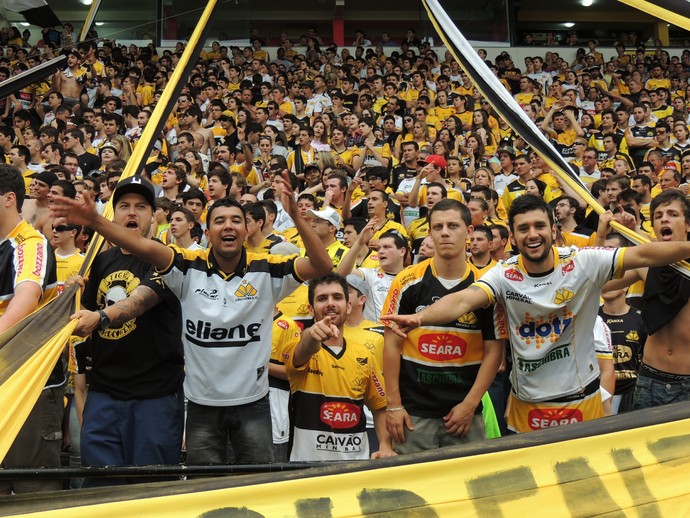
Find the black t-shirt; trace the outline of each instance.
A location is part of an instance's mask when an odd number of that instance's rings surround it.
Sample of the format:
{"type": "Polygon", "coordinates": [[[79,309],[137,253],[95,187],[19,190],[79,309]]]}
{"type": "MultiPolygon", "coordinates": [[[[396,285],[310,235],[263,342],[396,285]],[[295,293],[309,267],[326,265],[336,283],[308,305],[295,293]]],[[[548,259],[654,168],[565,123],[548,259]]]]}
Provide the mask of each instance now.
{"type": "Polygon", "coordinates": [[[83,174],[85,176],[90,172],[94,170],[98,170],[101,165],[101,161],[100,157],[91,153],[85,152],[85,153],[77,157],[79,165],[83,174]]]}
{"type": "Polygon", "coordinates": [[[647,337],[646,329],[639,310],[631,307],[625,315],[610,315],[605,313],[602,307],[599,311],[599,314],[610,330],[616,376],[615,393],[620,394],[634,389],[638,370],[642,359],[643,347],[647,337]]]}
{"type": "Polygon", "coordinates": [[[165,285],[153,265],[132,255],[126,255],[117,247],[102,253],[95,259],[83,298],[83,306],[90,310],[102,309],[128,297],[137,286],[142,285],[152,289],[162,300],[150,310],[118,327],[95,331],[92,335],[90,356],[92,360],[90,390],[105,392],[115,399],[123,400],[156,398],[174,393],[181,388],[184,377],[181,314],[179,301],[165,285]]]}
{"type": "Polygon", "coordinates": [[[396,191],[398,187],[402,180],[406,178],[410,178],[414,177],[417,173],[417,169],[409,167],[403,163],[394,168],[392,172],[392,178],[393,190],[396,191]]]}
{"type": "Polygon", "coordinates": [[[354,112],[358,105],[358,96],[355,92],[351,94],[343,94],[344,97],[343,102],[343,107],[350,111],[350,112],[354,112]]]}

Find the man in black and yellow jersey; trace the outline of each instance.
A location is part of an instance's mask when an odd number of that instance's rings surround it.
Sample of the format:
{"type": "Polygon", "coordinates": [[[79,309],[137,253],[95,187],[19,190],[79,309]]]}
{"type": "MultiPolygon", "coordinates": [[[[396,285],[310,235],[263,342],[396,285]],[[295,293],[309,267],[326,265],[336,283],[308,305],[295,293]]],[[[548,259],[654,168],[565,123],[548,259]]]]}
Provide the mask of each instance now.
{"type": "Polygon", "coordinates": [[[342,223],[340,216],[334,208],[326,207],[321,210],[309,210],[308,214],[313,217],[312,222],[312,226],[321,241],[333,263],[336,268],[349,249],[336,239],[336,233],[340,230],[342,223]]]}
{"type": "MultiPolygon", "coordinates": [[[[485,439],[482,398],[495,376],[502,359],[501,319],[494,315],[494,308],[490,305],[439,325],[415,329],[404,339],[387,327],[385,331],[384,364],[388,403],[386,419],[397,453],[410,453],[485,439]]],[[[470,224],[470,214],[467,207],[454,200],[443,200],[435,204],[429,215],[430,234],[434,242],[436,256],[404,270],[396,276],[383,307],[382,316],[394,313],[413,315],[445,295],[462,291],[476,280],[474,269],[467,264],[465,244],[470,224]]]]}
{"type": "MultiPolygon", "coordinates": [[[[26,193],[22,175],[16,168],[0,163],[0,271],[4,272],[0,279],[0,334],[5,332],[26,316],[55,297],[57,282],[55,257],[47,239],[21,218],[20,214],[26,193]]],[[[61,358],[50,376],[36,404],[15,439],[3,462],[4,468],[35,467],[60,467],[61,428],[65,382],[61,358]]],[[[21,493],[61,489],[61,482],[57,480],[10,480],[0,482],[0,494],[21,493]]]]}
{"type": "Polygon", "coordinates": [[[373,412],[380,450],[372,455],[376,458],[395,455],[385,428],[386,401],[382,373],[375,354],[361,343],[346,340],[344,336],[345,321],[350,310],[349,291],[345,278],[332,272],[311,282],[309,288],[309,306],[316,323],[302,333],[301,338],[287,345],[283,352],[293,399],[294,437],[290,460],[296,461],[369,459],[370,454],[364,412],[365,405],[373,412]]]}

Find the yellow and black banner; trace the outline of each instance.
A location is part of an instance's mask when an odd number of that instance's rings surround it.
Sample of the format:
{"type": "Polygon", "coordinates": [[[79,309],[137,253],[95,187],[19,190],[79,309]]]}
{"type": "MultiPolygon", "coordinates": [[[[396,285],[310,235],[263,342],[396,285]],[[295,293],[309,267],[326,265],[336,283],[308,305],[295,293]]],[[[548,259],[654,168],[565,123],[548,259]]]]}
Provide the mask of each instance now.
{"type": "MultiPolygon", "coordinates": [[[[0,460],[4,458],[39,396],[52,370],[77,323],[68,318],[79,305],[79,293],[75,287],[64,291],[57,299],[28,316],[0,336],[0,428],[0,460]]],[[[210,19],[217,5],[217,0],[209,0],[180,60],[163,92],[139,141],[123,172],[121,179],[137,174],[143,169],[155,141],[159,137],[164,124],[173,107],[186,79],[190,74],[203,47],[210,19]]],[[[87,276],[90,268],[103,243],[103,237],[96,234],[87,251],[80,275],[87,276]]],[[[112,220],[112,206],[109,202],[104,211],[104,216],[112,220]]],[[[95,9],[91,9],[89,19],[95,15],[95,9]]]]}
{"type": "Polygon", "coordinates": [[[303,471],[204,479],[15,497],[0,503],[0,516],[17,516],[30,513],[33,518],[198,517],[267,517],[328,518],[362,516],[416,517],[587,516],[601,515],[655,517],[685,515],[690,507],[690,406],[688,402],[468,445],[373,461],[307,469],[303,471]]]}

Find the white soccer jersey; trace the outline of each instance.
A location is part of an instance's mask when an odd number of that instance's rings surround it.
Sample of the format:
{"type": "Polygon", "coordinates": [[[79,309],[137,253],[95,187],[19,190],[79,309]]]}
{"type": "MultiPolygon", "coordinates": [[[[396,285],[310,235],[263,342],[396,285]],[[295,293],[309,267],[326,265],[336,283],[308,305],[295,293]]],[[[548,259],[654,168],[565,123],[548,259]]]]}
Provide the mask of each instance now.
{"type": "Polygon", "coordinates": [[[277,256],[244,252],[237,270],[233,275],[225,276],[214,264],[210,250],[195,250],[181,249],[172,245],[175,255],[171,263],[161,274],[166,284],[181,301],[186,374],[184,387],[187,398],[197,404],[211,406],[234,406],[255,402],[268,393],[268,366],[272,345],[272,323],[275,304],[302,284],[294,270],[294,262],[297,256],[277,256]]]}
{"type": "Polygon", "coordinates": [[[520,400],[536,402],[551,400],[580,392],[599,376],[593,331],[601,288],[608,280],[622,276],[624,249],[584,248],[554,248],[556,260],[554,271],[544,276],[530,276],[524,267],[521,256],[515,257],[501,263],[486,273],[475,285],[483,289],[491,299],[504,305],[507,315],[513,359],[511,378],[513,389],[520,400]]]}
{"type": "Polygon", "coordinates": [[[365,304],[363,315],[365,319],[370,320],[377,323],[381,314],[384,303],[395,276],[386,273],[379,267],[375,268],[360,268],[365,280],[369,286],[371,298],[365,304]]]}

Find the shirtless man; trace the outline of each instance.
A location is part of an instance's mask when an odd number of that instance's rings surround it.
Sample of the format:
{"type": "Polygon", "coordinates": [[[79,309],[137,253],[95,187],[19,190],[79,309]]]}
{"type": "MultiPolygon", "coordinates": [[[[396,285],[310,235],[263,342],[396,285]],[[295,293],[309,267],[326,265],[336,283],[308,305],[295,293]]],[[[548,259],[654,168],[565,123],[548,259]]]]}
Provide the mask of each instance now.
{"type": "MultiPolygon", "coordinates": [[[[52,186],[58,179],[54,173],[48,171],[44,171],[40,173],[36,173],[31,176],[30,191],[31,199],[25,200],[22,210],[22,218],[41,232],[41,224],[50,213],[49,206],[49,193],[52,186]]],[[[48,235],[52,234],[52,228],[51,231],[48,235]]]]}
{"type": "MultiPolygon", "coordinates": [[[[690,376],[690,333],[686,324],[690,316],[690,305],[687,298],[690,293],[690,281],[677,273],[670,267],[651,268],[639,268],[631,271],[619,282],[613,282],[605,288],[616,289],[629,285],[641,279],[645,280],[645,290],[642,297],[642,317],[648,331],[648,337],[644,347],[643,359],[639,371],[633,401],[633,409],[652,407],[680,401],[690,400],[689,384],[690,376]]],[[[670,189],[661,193],[652,200],[650,211],[655,234],[661,242],[687,242],[690,229],[690,201],[680,190],[670,189]]]]}
{"type": "Polygon", "coordinates": [[[189,119],[190,124],[189,131],[194,136],[195,144],[195,148],[202,154],[208,154],[208,150],[214,146],[215,142],[214,136],[212,130],[201,126],[202,118],[202,113],[200,109],[194,106],[189,108],[186,113],[189,119]]]}
{"type": "Polygon", "coordinates": [[[67,68],[55,73],[53,85],[53,90],[60,92],[63,96],[65,105],[71,109],[78,104],[83,89],[86,76],[83,70],[80,66],[80,56],[79,52],[75,50],[70,50],[67,55],[67,68]]]}

